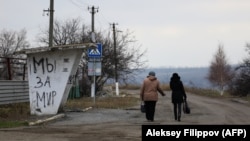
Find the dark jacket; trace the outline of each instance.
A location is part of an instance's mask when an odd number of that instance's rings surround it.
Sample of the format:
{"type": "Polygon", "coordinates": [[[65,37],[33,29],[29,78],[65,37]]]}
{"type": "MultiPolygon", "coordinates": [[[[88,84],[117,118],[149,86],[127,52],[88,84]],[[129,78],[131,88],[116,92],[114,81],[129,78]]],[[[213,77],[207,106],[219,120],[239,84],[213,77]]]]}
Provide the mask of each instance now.
{"type": "Polygon", "coordinates": [[[173,75],[171,78],[170,83],[170,87],[172,91],[172,103],[182,103],[185,98],[186,100],[186,95],[182,81],[181,81],[179,76],[177,75],[173,75]]]}

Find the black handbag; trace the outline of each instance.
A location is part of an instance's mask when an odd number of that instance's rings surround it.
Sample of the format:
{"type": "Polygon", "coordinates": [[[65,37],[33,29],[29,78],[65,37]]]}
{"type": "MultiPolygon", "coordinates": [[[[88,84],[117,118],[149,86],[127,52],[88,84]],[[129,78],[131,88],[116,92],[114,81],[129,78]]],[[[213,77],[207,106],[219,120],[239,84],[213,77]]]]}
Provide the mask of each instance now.
{"type": "Polygon", "coordinates": [[[184,101],[183,106],[183,112],[186,114],[190,114],[191,112],[190,107],[188,105],[187,101],[184,101]]]}
{"type": "Polygon", "coordinates": [[[145,105],[143,101],[142,100],[140,107],[141,112],[144,113],[145,113],[145,105]]]}

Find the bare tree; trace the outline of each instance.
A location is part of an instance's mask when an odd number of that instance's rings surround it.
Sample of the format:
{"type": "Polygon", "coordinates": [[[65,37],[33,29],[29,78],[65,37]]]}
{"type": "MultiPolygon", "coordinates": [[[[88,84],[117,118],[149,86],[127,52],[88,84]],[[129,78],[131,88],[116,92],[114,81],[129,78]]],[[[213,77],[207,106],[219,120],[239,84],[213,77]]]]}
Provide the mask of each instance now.
{"type": "Polygon", "coordinates": [[[233,79],[234,73],[232,70],[231,66],[228,64],[224,50],[222,45],[219,45],[218,49],[210,66],[208,75],[207,79],[215,86],[217,86],[221,92],[221,95],[223,95],[225,87],[229,85],[232,79],[233,79]]]}
{"type": "MultiPolygon", "coordinates": [[[[133,74],[144,68],[146,61],[142,60],[143,56],[146,52],[140,50],[140,45],[138,45],[132,32],[127,31],[117,34],[117,69],[119,81],[125,82],[129,80],[134,78],[133,74]]],[[[81,25],[80,19],[73,19],[71,20],[67,20],[63,22],[55,21],[54,28],[54,37],[53,41],[55,45],[61,45],[70,44],[83,43],[90,42],[90,28],[89,28],[83,24],[81,25]]],[[[96,78],[96,87],[97,91],[102,89],[102,87],[109,79],[113,79],[115,74],[114,71],[114,53],[113,38],[111,32],[97,31],[96,34],[96,41],[102,44],[102,55],[101,62],[102,66],[101,71],[102,69],[102,74],[96,78]]],[[[85,90],[90,88],[90,79],[87,75],[88,71],[88,56],[86,51],[81,61],[80,68],[81,66],[83,80],[82,85],[86,85],[85,90]]],[[[40,43],[44,43],[48,45],[48,30],[46,30],[38,39],[40,43]]],[[[89,91],[85,92],[88,93],[89,91]]]]}
{"type": "MultiPolygon", "coordinates": [[[[128,30],[121,33],[117,34],[116,43],[117,50],[116,55],[117,63],[118,81],[119,81],[126,84],[130,79],[130,81],[135,79],[135,73],[138,72],[144,68],[147,61],[142,59],[146,52],[146,50],[142,51],[140,47],[141,47],[136,41],[134,35],[133,37],[133,33],[128,30]]],[[[113,37],[109,36],[110,34],[107,36],[111,38],[105,40],[109,43],[108,48],[109,46],[109,52],[104,52],[108,54],[103,54],[108,57],[108,63],[105,68],[110,68],[109,78],[114,78],[115,71],[114,68],[115,63],[114,60],[114,52],[113,37]],[[110,62],[112,66],[111,68],[110,66],[110,62]]]]}
{"type": "Polygon", "coordinates": [[[0,33],[0,57],[10,57],[14,55],[14,52],[18,50],[19,49],[21,49],[29,47],[29,44],[27,40],[26,39],[26,30],[24,29],[18,32],[14,31],[10,31],[10,30],[3,29],[0,33]]]}
{"type": "MultiPolygon", "coordinates": [[[[86,29],[88,28],[83,26],[81,29],[80,25],[81,23],[79,19],[72,19],[70,20],[63,21],[55,20],[53,28],[53,44],[56,45],[62,45],[71,44],[82,43],[86,41],[84,40],[88,38],[88,36],[86,34],[85,28],[86,29]]],[[[49,30],[43,30],[43,28],[39,37],[38,35],[37,41],[40,43],[47,45],[49,45],[49,30]]]]}
{"type": "Polygon", "coordinates": [[[27,30],[23,29],[18,32],[4,29],[2,29],[0,33],[0,75],[0,79],[16,79],[15,76],[17,74],[23,73],[23,69],[25,69],[24,67],[20,67],[20,63],[22,66],[25,65],[25,61],[23,60],[17,59],[13,59],[22,57],[22,55],[18,55],[14,54],[17,50],[23,49],[29,47],[29,44],[27,40],[26,39],[26,31],[27,30]]]}

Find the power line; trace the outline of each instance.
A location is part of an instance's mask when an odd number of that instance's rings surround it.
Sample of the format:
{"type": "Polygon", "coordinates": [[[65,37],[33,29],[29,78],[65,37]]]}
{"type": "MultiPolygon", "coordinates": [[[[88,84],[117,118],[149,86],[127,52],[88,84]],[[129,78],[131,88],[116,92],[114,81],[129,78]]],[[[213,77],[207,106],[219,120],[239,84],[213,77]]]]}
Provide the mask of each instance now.
{"type": "Polygon", "coordinates": [[[80,10],[83,10],[85,12],[88,11],[88,9],[85,9],[85,7],[86,5],[90,5],[86,3],[82,3],[82,2],[81,3],[76,3],[75,1],[71,0],[70,1],[72,4],[79,8],[80,10]],[[82,4],[81,3],[82,3],[82,4]]]}
{"type": "MultiPolygon", "coordinates": [[[[86,2],[81,1],[83,0],[77,0],[77,2],[72,0],[70,0],[71,3],[83,11],[85,11],[83,12],[89,11],[89,6],[86,10],[85,6],[88,5],[92,5],[86,2]]],[[[100,18],[96,18],[95,21],[100,27],[104,27],[103,24],[107,24],[107,26],[110,22],[101,12],[96,16],[102,17],[100,18]]]]}

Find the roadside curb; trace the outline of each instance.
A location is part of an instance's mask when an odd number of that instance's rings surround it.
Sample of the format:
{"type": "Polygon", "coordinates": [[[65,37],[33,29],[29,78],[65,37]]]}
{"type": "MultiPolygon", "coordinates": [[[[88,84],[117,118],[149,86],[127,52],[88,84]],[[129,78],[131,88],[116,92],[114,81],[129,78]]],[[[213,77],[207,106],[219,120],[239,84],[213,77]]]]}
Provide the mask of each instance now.
{"type": "Polygon", "coordinates": [[[85,112],[93,108],[94,107],[87,107],[89,108],[81,109],[76,109],[70,110],[66,110],[66,112],[85,112]]]}
{"type": "Polygon", "coordinates": [[[65,117],[65,114],[60,114],[53,116],[49,118],[42,120],[38,120],[34,122],[29,122],[28,125],[31,126],[37,125],[40,124],[54,120],[65,117]]]}
{"type": "MultiPolygon", "coordinates": [[[[29,122],[28,125],[31,126],[37,125],[51,121],[61,118],[65,117],[67,115],[63,113],[61,114],[60,114],[47,118],[48,119],[38,120],[33,122],[29,122]]],[[[93,108],[91,107],[90,107],[83,109],[79,110],[75,111],[77,110],[73,110],[67,112],[85,112],[93,108]]]]}

